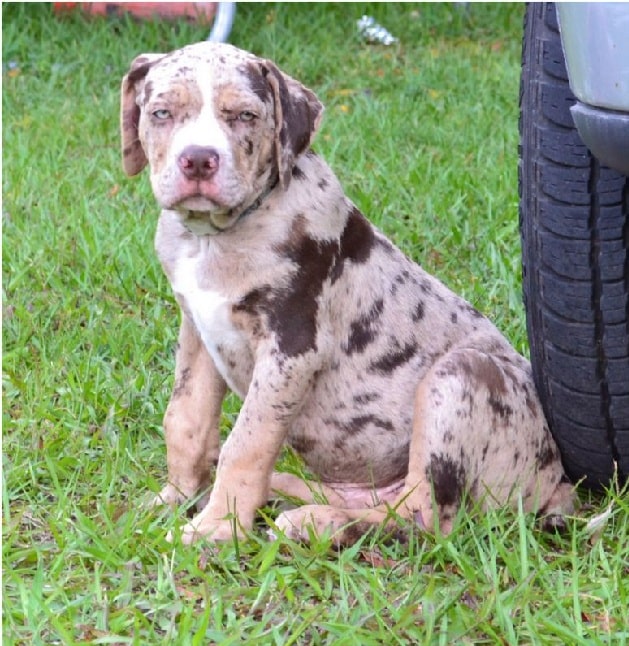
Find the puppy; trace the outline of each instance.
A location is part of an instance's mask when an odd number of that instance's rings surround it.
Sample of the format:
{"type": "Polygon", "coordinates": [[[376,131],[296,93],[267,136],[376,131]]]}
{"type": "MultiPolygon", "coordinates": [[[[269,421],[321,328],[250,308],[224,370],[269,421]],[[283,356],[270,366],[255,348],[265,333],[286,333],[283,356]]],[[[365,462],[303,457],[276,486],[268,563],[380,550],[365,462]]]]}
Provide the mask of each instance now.
{"type": "Polygon", "coordinates": [[[218,542],[251,530],[256,510],[277,493],[301,498],[306,505],[281,513],[276,522],[278,530],[295,539],[307,539],[309,531],[333,533],[337,543],[349,542],[367,528],[396,516],[448,533],[463,494],[487,507],[523,502],[524,509],[552,515],[571,511],[574,496],[538,400],[529,365],[483,315],[406,257],[357,210],[325,162],[309,148],[324,109],[314,93],[264,59],[225,44],[201,42],[167,54],[144,54],[135,59],[122,83],[122,143],[124,171],[132,177],[148,165],[153,191],[161,209],[155,247],[182,312],[172,396],[164,417],[169,480],[155,501],[172,505],[200,496],[199,512],[181,531],[185,543],[203,535],[218,542]],[[317,481],[309,484],[287,473],[273,473],[277,458],[286,443],[300,454],[317,481]],[[219,447],[220,404],[229,388],[243,399],[242,409],[225,444],[219,447]]]}

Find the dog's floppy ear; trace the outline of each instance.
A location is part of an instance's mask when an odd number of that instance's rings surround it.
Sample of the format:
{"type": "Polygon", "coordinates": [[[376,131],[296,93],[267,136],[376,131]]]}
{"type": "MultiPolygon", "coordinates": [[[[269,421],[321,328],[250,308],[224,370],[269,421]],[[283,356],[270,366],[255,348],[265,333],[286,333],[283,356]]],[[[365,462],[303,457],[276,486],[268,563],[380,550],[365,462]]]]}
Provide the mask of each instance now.
{"type": "Polygon", "coordinates": [[[140,114],[140,109],[136,102],[140,84],[150,69],[164,54],[142,54],[134,59],[127,74],[123,78],[121,88],[121,105],[120,116],[122,155],[123,168],[126,174],[130,176],[138,174],[147,164],[147,159],[138,137],[138,125],[140,114]]]}
{"type": "Polygon", "coordinates": [[[323,106],[314,93],[297,81],[280,71],[272,62],[265,60],[263,64],[263,70],[266,74],[267,81],[271,88],[274,102],[274,112],[276,129],[275,134],[275,151],[281,186],[286,189],[291,179],[295,158],[305,151],[309,146],[319,126],[323,111],[323,106]]]}

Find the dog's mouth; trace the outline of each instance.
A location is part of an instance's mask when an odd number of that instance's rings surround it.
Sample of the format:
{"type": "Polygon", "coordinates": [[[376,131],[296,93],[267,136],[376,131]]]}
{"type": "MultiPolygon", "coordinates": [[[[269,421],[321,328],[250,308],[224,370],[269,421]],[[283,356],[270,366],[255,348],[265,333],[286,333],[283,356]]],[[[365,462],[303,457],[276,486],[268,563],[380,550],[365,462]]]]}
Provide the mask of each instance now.
{"type": "Polygon", "coordinates": [[[229,207],[200,194],[184,197],[166,208],[176,211],[180,216],[184,225],[188,230],[197,235],[215,235],[231,228],[240,220],[259,208],[260,205],[277,185],[277,179],[260,195],[251,203],[246,202],[238,205],[229,207]]]}
{"type": "Polygon", "coordinates": [[[183,224],[192,232],[198,235],[216,234],[224,231],[228,229],[237,221],[238,217],[234,217],[230,211],[225,212],[185,210],[180,212],[183,224]]]}
{"type": "Polygon", "coordinates": [[[222,210],[220,206],[214,201],[200,194],[187,197],[181,200],[176,205],[177,209],[183,211],[188,211],[201,214],[214,212],[218,210],[222,210]]]}
{"type": "Polygon", "coordinates": [[[179,200],[167,206],[168,209],[176,211],[180,216],[184,226],[197,235],[203,235],[220,233],[231,226],[234,222],[233,210],[218,203],[202,195],[192,195],[179,200]]]}

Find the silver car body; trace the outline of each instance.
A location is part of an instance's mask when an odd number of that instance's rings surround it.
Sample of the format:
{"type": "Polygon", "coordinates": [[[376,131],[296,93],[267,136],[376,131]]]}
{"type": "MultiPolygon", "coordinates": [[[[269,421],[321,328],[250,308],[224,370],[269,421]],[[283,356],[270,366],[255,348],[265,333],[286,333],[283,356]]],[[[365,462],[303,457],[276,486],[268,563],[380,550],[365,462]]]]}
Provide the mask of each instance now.
{"type": "Polygon", "coordinates": [[[629,175],[629,3],[588,2],[584,3],[556,3],[562,42],[571,89],[579,101],[571,110],[575,124],[583,140],[593,153],[605,164],[619,171],[629,175]]]}

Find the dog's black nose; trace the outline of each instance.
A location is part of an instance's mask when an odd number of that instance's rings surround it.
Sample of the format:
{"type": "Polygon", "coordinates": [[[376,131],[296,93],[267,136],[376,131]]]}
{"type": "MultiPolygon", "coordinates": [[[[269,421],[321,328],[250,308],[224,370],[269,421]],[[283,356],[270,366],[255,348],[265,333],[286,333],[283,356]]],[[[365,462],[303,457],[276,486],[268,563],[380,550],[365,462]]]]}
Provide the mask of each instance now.
{"type": "Polygon", "coordinates": [[[179,156],[178,161],[179,167],[186,178],[193,180],[202,180],[211,178],[216,172],[219,166],[219,157],[218,153],[214,148],[191,145],[186,147],[179,156]]]}

